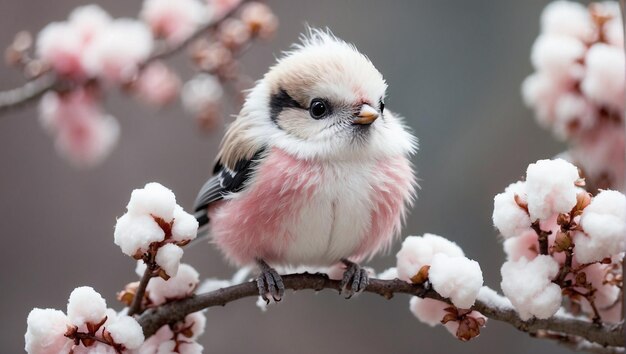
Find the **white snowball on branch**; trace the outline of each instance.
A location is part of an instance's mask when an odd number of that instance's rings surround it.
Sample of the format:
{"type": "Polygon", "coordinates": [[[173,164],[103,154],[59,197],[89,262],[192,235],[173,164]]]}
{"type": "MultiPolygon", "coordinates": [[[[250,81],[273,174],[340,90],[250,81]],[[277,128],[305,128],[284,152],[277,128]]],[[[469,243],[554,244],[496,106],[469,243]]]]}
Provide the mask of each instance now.
{"type": "Polygon", "coordinates": [[[463,257],[451,257],[443,253],[438,253],[433,256],[429,271],[429,279],[435,291],[442,296],[450,299],[455,306],[459,308],[468,309],[474,304],[479,291],[483,284],[483,277],[480,265],[476,261],[463,257]]]}
{"type": "Polygon", "coordinates": [[[155,36],[164,37],[168,42],[176,44],[186,39],[200,26],[208,21],[210,16],[210,8],[204,3],[197,0],[144,0],[139,17],[150,26],[155,36]]]}
{"type": "Polygon", "coordinates": [[[583,72],[583,66],[579,63],[584,57],[586,50],[585,44],[576,38],[560,35],[549,35],[543,34],[536,39],[531,50],[531,61],[534,67],[539,70],[550,76],[552,80],[564,80],[581,79],[583,72]]]}
{"type": "Polygon", "coordinates": [[[68,354],[73,344],[74,343],[64,336],[70,324],[70,322],[66,315],[61,311],[52,309],[43,309],[35,308],[29,314],[27,320],[27,330],[25,334],[25,351],[30,354],[48,354],[53,353],[64,354],[68,354]]]}
{"type": "Polygon", "coordinates": [[[164,303],[170,300],[184,298],[192,294],[196,288],[199,282],[199,274],[194,268],[187,264],[181,264],[176,275],[167,280],[167,281],[161,278],[153,278],[150,280],[146,289],[150,299],[154,304],[159,305],[164,303]]]}
{"type": "Polygon", "coordinates": [[[613,256],[624,251],[626,240],[626,196],[620,192],[609,190],[601,191],[601,192],[593,198],[591,202],[583,211],[580,222],[584,232],[575,232],[573,239],[575,245],[574,252],[576,260],[581,263],[587,263],[599,261],[605,258],[613,256]]]}
{"type": "Polygon", "coordinates": [[[541,319],[549,318],[555,314],[561,305],[561,300],[562,296],[560,287],[552,282],[559,271],[559,265],[552,257],[545,255],[540,255],[530,261],[525,258],[515,261],[508,261],[504,263],[501,269],[502,280],[501,285],[503,291],[505,295],[511,302],[517,311],[522,320],[527,320],[534,316],[541,319]]]}
{"type": "Polygon", "coordinates": [[[172,239],[176,241],[183,241],[192,240],[196,238],[199,225],[197,219],[192,215],[184,211],[180,206],[176,205],[174,211],[173,217],[174,219],[174,223],[172,227],[172,239]]]}
{"type": "Polygon", "coordinates": [[[150,215],[161,218],[166,222],[171,222],[173,219],[176,206],[176,199],[174,194],[171,190],[156,182],[145,184],[145,187],[141,189],[136,189],[131,193],[131,197],[127,207],[129,213],[136,215],[150,215]]]}
{"type": "Polygon", "coordinates": [[[396,267],[392,267],[385,270],[380,273],[378,273],[376,277],[383,280],[392,280],[398,278],[398,272],[396,267]]]}
{"type": "Polygon", "coordinates": [[[119,246],[124,254],[132,257],[137,253],[146,251],[151,243],[161,241],[165,238],[165,233],[152,217],[148,215],[134,215],[127,213],[118,219],[114,231],[114,243],[119,246]]]}
{"type": "Polygon", "coordinates": [[[528,212],[515,201],[516,195],[519,201],[526,202],[526,183],[521,181],[512,184],[507,187],[504,192],[499,194],[494,197],[494,207],[492,217],[494,225],[506,239],[518,236],[526,232],[531,229],[531,221],[528,212]]]}
{"type": "Polygon", "coordinates": [[[576,196],[578,192],[575,182],[580,178],[578,170],[574,165],[562,159],[557,159],[553,160],[540,160],[528,166],[526,177],[526,188],[528,208],[532,222],[538,219],[543,220],[547,219],[555,213],[568,213],[576,204],[576,196]]]}
{"type": "Polygon", "coordinates": [[[445,309],[452,306],[444,302],[428,298],[420,298],[415,296],[410,299],[410,310],[418,320],[432,327],[441,324],[441,321],[446,314],[445,309]]]}
{"type": "Polygon", "coordinates": [[[105,299],[97,292],[92,287],[84,286],[73,289],[68,301],[67,310],[68,317],[71,323],[77,326],[81,326],[86,323],[97,324],[101,322],[106,315],[107,307],[105,299]]]}
{"type": "Polygon", "coordinates": [[[144,336],[142,329],[138,322],[133,317],[122,315],[117,317],[113,323],[106,326],[106,329],[111,335],[116,344],[121,344],[128,349],[137,349],[143,344],[144,336]]]}
{"type": "Polygon", "coordinates": [[[167,275],[171,277],[177,274],[180,263],[182,257],[184,252],[182,248],[174,244],[166,244],[158,249],[155,259],[156,262],[167,275]]]}
{"type": "Polygon", "coordinates": [[[417,274],[423,266],[430,264],[434,255],[438,253],[443,253],[450,256],[464,256],[462,249],[454,243],[440,236],[426,233],[422,236],[408,236],[403,242],[401,250],[396,254],[397,262],[397,266],[398,278],[405,281],[410,282],[410,278],[417,274]]]}

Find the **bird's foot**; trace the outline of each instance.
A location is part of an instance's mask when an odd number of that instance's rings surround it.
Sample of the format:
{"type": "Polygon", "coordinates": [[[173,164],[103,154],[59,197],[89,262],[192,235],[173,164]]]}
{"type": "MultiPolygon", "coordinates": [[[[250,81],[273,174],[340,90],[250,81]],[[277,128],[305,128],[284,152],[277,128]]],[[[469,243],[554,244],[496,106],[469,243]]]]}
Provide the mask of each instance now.
{"type": "Polygon", "coordinates": [[[342,259],[341,262],[345,264],[347,268],[344,273],[342,280],[340,284],[341,288],[341,293],[345,295],[346,299],[350,298],[355,294],[362,292],[366,288],[369,283],[369,277],[367,271],[361,267],[357,264],[346,259],[342,259]]]}
{"type": "Polygon", "coordinates": [[[276,270],[269,266],[265,261],[258,259],[257,263],[261,271],[261,273],[256,280],[259,294],[266,303],[269,304],[270,300],[267,295],[271,295],[272,299],[277,302],[281,301],[285,291],[285,288],[281,277],[276,270]]]}

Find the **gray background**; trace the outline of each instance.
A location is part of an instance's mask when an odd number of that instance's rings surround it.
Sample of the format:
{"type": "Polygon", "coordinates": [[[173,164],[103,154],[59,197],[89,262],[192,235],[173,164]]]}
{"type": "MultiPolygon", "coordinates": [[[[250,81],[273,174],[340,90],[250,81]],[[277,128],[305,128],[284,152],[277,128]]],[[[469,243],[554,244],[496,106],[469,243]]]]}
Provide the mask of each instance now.
{"type": "MultiPolygon", "coordinates": [[[[529,49],[538,32],[538,18],[545,1],[324,1],[269,1],[281,20],[280,30],[272,42],[256,45],[242,61],[247,74],[258,79],[280,51],[287,48],[304,28],[303,23],[330,27],[337,35],[356,44],[373,61],[389,83],[388,107],[405,115],[420,140],[420,153],[414,158],[422,188],[403,235],[431,232],[444,235],[460,244],[468,256],[481,262],[486,284],[499,289],[499,269],[504,256],[491,223],[492,197],[523,174],[528,163],[556,154],[564,148],[536,125],[531,112],[522,106],[519,83],[531,72],[529,49]]],[[[160,112],[142,106],[119,93],[108,96],[106,108],[122,122],[121,142],[104,164],[90,171],[74,170],[55,154],[51,140],[39,125],[35,106],[0,116],[0,214],[2,231],[0,250],[0,352],[22,353],[26,316],[33,306],[64,309],[69,292],[78,285],[91,285],[109,299],[109,305],[119,308],[114,295],[125,283],[135,280],[134,263],[111,242],[115,218],[123,213],[131,190],[155,180],[173,189],[182,205],[189,208],[198,188],[208,175],[222,131],[207,136],[199,133],[192,120],[176,105],[160,112]]],[[[452,338],[442,327],[432,329],[418,322],[408,311],[408,297],[400,296],[390,301],[368,294],[347,302],[332,292],[316,294],[290,292],[284,302],[262,314],[254,305],[255,299],[247,299],[208,311],[208,328],[201,340],[206,353],[363,353],[493,353],[566,352],[553,343],[533,339],[505,324],[490,322],[479,339],[464,344],[452,338]]],[[[81,1],[1,0],[0,45],[8,44],[17,30],[26,29],[36,32],[50,20],[62,20],[81,1]]],[[[185,258],[206,277],[228,277],[234,272],[210,245],[202,244],[186,252],[185,258]]],[[[139,11],[140,1],[101,1],[102,5],[115,16],[133,16],[139,11]]],[[[23,79],[11,69],[0,67],[1,89],[19,85],[23,79]]],[[[394,264],[399,241],[390,255],[377,257],[370,264],[380,270],[394,264]]],[[[185,57],[173,61],[180,69],[190,70],[185,57]]]]}

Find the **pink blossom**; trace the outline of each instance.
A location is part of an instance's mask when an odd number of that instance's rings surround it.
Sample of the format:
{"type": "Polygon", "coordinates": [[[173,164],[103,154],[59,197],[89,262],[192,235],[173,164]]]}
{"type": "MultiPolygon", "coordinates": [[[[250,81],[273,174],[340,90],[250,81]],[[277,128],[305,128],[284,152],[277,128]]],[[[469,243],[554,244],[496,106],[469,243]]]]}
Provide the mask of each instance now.
{"type": "Polygon", "coordinates": [[[515,237],[506,239],[503,244],[504,250],[507,256],[507,260],[516,261],[523,257],[529,260],[534,259],[538,253],[538,238],[537,233],[533,230],[529,230],[515,237]]]}
{"type": "Polygon", "coordinates": [[[40,115],[42,124],[55,136],[57,150],[72,163],[79,167],[91,167],[100,163],[111,151],[116,144],[119,137],[119,125],[116,119],[103,112],[95,95],[86,89],[78,89],[65,94],[50,92],[43,97],[40,104],[40,115]]]}
{"type": "Polygon", "coordinates": [[[169,42],[174,43],[178,43],[188,38],[198,27],[207,22],[211,16],[208,6],[204,5],[198,0],[144,0],[141,11],[140,16],[151,28],[156,37],[163,37],[169,42]]]}
{"type": "Polygon", "coordinates": [[[55,22],[51,23],[42,29],[37,36],[36,49],[37,55],[43,60],[52,66],[54,70],[60,74],[79,78],[85,76],[85,69],[82,60],[83,53],[92,43],[97,36],[107,27],[111,20],[109,16],[106,12],[96,5],[89,5],[76,8],[70,15],[68,21],[64,22],[55,22]]]}
{"type": "Polygon", "coordinates": [[[206,74],[196,75],[196,76],[184,84],[181,95],[183,106],[187,111],[193,114],[200,114],[214,104],[222,99],[223,93],[223,89],[219,79],[212,75],[206,74]]]}
{"type": "Polygon", "coordinates": [[[136,73],[139,65],[148,58],[152,51],[153,47],[153,39],[149,28],[141,22],[130,19],[116,19],[98,36],[94,40],[85,50],[82,60],[85,68],[90,75],[100,77],[113,82],[125,82],[131,79],[136,73]]]}
{"type": "Polygon", "coordinates": [[[531,61],[536,69],[550,76],[551,80],[555,80],[565,82],[572,82],[582,77],[584,70],[583,66],[578,62],[584,58],[586,47],[579,39],[560,35],[548,35],[544,34],[539,36],[536,40],[532,48],[531,55],[531,61]]]}
{"type": "Polygon", "coordinates": [[[179,93],[181,85],[180,79],[176,73],[171,70],[164,64],[160,62],[154,62],[142,70],[138,78],[133,84],[132,89],[135,95],[141,100],[149,104],[156,106],[164,106],[176,99],[179,93]]]}

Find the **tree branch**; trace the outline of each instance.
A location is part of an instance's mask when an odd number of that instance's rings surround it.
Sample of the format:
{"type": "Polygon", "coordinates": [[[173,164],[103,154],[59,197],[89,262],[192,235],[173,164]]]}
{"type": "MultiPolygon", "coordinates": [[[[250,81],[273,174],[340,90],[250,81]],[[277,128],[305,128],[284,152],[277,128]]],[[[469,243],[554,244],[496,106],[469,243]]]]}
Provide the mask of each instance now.
{"type": "Polygon", "coordinates": [[[153,268],[147,265],[143,275],[140,280],[136,293],[130,306],[128,311],[128,315],[131,316],[137,314],[141,312],[141,307],[145,292],[148,284],[150,280],[153,276],[153,268]]]}
{"type": "MultiPolygon", "coordinates": [[[[488,304],[493,302],[478,299],[473,308],[491,319],[508,323],[522,331],[534,335],[541,331],[548,331],[575,336],[590,342],[603,346],[624,347],[624,338],[621,333],[621,325],[597,325],[585,320],[562,316],[557,316],[547,319],[535,319],[527,321],[522,321],[512,307],[499,307],[488,304]]],[[[164,325],[182,321],[186,315],[211,307],[222,306],[239,299],[259,296],[255,281],[240,284],[198,295],[182,300],[169,303],[147,311],[138,318],[146,337],[150,336],[164,325]]],[[[390,280],[370,279],[370,283],[364,292],[377,294],[387,299],[391,299],[397,293],[406,294],[449,302],[433,290],[422,285],[411,284],[398,279],[390,280]]],[[[340,281],[329,279],[325,274],[313,274],[306,273],[283,275],[283,281],[286,289],[299,290],[309,289],[317,291],[327,289],[340,290],[340,281]]]]}
{"type": "MultiPolygon", "coordinates": [[[[5,113],[11,109],[20,107],[38,99],[48,91],[58,87],[64,87],[66,83],[66,79],[58,77],[50,72],[24,83],[23,86],[4,91],[0,91],[0,114],[5,113]]],[[[147,60],[140,65],[142,69],[152,62],[172,56],[186,48],[191,43],[206,33],[215,29],[226,19],[234,15],[241,7],[244,4],[251,0],[242,0],[239,4],[221,17],[199,28],[187,39],[173,46],[168,46],[156,51],[147,60]]]]}

